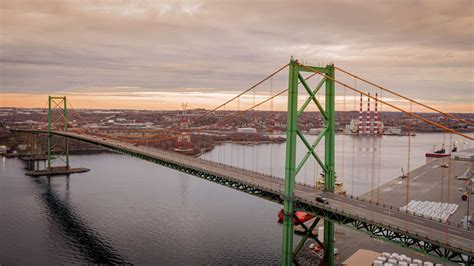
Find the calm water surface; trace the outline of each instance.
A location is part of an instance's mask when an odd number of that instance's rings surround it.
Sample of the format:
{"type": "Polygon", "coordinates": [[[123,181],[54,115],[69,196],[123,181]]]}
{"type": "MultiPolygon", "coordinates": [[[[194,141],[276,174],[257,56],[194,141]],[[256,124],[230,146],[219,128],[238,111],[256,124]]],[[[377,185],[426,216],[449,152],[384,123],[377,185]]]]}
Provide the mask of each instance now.
{"type": "MultiPolygon", "coordinates": [[[[137,159],[116,154],[71,156],[72,165],[90,167],[90,172],[69,176],[33,179],[24,175],[23,164],[20,160],[0,158],[0,265],[18,264],[115,263],[152,264],[156,262],[170,264],[279,264],[281,228],[276,222],[276,212],[280,209],[279,205],[179,172],[137,159]]],[[[407,167],[407,137],[357,138],[337,135],[337,173],[344,182],[349,193],[359,194],[400,174],[400,167],[407,167]]],[[[202,157],[206,159],[231,163],[257,171],[263,171],[283,177],[285,144],[246,146],[225,143],[202,157]]],[[[433,149],[431,145],[449,141],[450,135],[434,134],[419,135],[411,139],[411,169],[424,163],[424,151],[433,149]]],[[[297,178],[301,182],[313,183],[320,170],[311,160],[307,168],[303,169],[297,178]]]]}
{"type": "MultiPolygon", "coordinates": [[[[402,174],[402,169],[406,172],[421,166],[428,161],[424,153],[433,151],[433,144],[438,150],[444,143],[447,150],[450,142],[455,143],[459,150],[474,148],[474,143],[466,141],[459,136],[448,134],[419,134],[409,138],[405,136],[361,137],[346,135],[336,135],[336,175],[340,181],[344,182],[345,188],[349,194],[359,195],[376,188],[402,174]]],[[[268,173],[283,178],[285,169],[285,156],[286,144],[266,144],[250,146],[227,143],[206,154],[201,158],[225,163],[260,172],[268,173]]],[[[311,156],[295,178],[299,182],[313,185],[320,177],[321,169],[317,162],[311,156]]],[[[307,151],[303,143],[298,140],[297,145],[297,163],[301,160],[307,151]]],[[[324,141],[315,149],[320,158],[324,162],[324,141]]],[[[306,136],[311,144],[318,136],[306,136]]],[[[473,137],[474,134],[467,134],[473,137]]]]}

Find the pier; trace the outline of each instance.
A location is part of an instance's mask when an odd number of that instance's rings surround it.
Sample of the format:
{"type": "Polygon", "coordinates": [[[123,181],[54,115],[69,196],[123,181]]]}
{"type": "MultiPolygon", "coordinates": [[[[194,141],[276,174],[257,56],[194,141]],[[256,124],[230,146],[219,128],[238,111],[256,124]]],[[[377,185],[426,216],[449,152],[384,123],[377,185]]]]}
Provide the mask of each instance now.
{"type": "Polygon", "coordinates": [[[32,177],[47,176],[66,175],[78,173],[82,173],[90,171],[90,169],[86,168],[71,168],[60,166],[62,167],[51,167],[48,169],[40,170],[26,171],[25,174],[32,177]]]}

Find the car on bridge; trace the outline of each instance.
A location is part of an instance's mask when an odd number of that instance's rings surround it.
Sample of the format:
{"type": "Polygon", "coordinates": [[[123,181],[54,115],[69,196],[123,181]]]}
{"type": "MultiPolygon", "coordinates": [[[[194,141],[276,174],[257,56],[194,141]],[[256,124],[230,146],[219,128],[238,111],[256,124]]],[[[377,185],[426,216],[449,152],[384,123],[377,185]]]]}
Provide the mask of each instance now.
{"type": "Polygon", "coordinates": [[[319,196],[316,196],[316,201],[320,203],[327,204],[329,203],[327,199],[327,198],[319,196]]]}

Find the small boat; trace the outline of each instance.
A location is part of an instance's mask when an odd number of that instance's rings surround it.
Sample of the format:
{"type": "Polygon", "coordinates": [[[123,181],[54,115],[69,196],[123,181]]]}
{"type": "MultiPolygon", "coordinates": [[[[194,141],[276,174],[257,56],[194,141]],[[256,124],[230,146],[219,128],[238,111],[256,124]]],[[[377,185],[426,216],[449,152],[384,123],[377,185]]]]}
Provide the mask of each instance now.
{"type": "Polygon", "coordinates": [[[451,155],[448,153],[425,153],[425,156],[428,157],[432,157],[436,158],[447,157],[451,155]]]}
{"type": "MultiPolygon", "coordinates": [[[[294,225],[298,225],[314,218],[314,216],[302,211],[296,211],[295,214],[296,217],[298,217],[298,219],[295,218],[293,219],[294,225]]],[[[283,209],[281,209],[278,213],[278,223],[282,223],[283,221],[283,209]]]]}
{"type": "Polygon", "coordinates": [[[453,148],[451,152],[457,152],[458,149],[456,145],[454,144],[453,143],[453,148]]]}
{"type": "MultiPolygon", "coordinates": [[[[436,158],[447,157],[451,155],[450,153],[446,153],[446,150],[443,145],[441,149],[437,150],[434,147],[434,152],[429,153],[425,153],[425,156],[428,157],[432,157],[436,158]]],[[[454,146],[453,151],[457,151],[457,147],[454,146]]]]}

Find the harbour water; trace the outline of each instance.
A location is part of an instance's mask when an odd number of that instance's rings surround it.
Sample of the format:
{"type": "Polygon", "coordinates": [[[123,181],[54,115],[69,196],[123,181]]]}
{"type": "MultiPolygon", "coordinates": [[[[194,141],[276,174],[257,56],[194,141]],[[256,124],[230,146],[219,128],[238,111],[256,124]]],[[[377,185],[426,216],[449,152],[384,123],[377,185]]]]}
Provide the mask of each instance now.
{"type": "MultiPolygon", "coordinates": [[[[171,264],[279,264],[281,227],[276,221],[276,213],[282,206],[170,169],[123,155],[107,153],[92,155],[71,156],[72,166],[91,168],[90,172],[69,176],[31,178],[24,175],[23,164],[20,160],[1,158],[0,175],[0,265],[31,264],[98,263],[171,264]]],[[[401,174],[400,167],[407,169],[408,155],[407,147],[408,137],[385,136],[381,138],[360,138],[338,135],[336,140],[337,146],[337,174],[344,183],[349,194],[360,194],[401,174]]],[[[226,143],[201,156],[206,159],[230,163],[253,170],[284,176],[285,144],[267,144],[248,146],[226,143]]],[[[439,134],[420,134],[410,138],[410,169],[422,165],[425,161],[424,152],[432,150],[434,144],[461,140],[454,136],[439,134]]],[[[306,168],[302,169],[297,181],[312,183],[321,171],[312,159],[306,168]]],[[[303,156],[303,146],[299,144],[299,158],[303,156]]],[[[473,144],[458,143],[461,149],[473,144]]]]}
{"type": "MultiPolygon", "coordinates": [[[[448,151],[451,142],[461,150],[473,148],[474,144],[456,135],[435,133],[425,134],[420,133],[416,136],[393,136],[371,137],[367,136],[361,137],[349,135],[336,135],[336,175],[339,181],[342,181],[348,194],[357,196],[374,189],[398,176],[402,175],[402,168],[405,173],[427,163],[425,152],[433,152],[434,144],[438,150],[444,145],[448,151]]],[[[285,155],[286,143],[276,144],[242,145],[226,143],[207,153],[201,157],[208,160],[216,161],[255,171],[268,173],[283,179],[285,170],[285,155]]],[[[307,162],[300,171],[296,178],[297,182],[313,185],[321,177],[322,169],[311,155],[307,162]]],[[[307,150],[303,143],[298,140],[297,145],[297,163],[302,159],[307,150]]],[[[316,148],[316,152],[322,161],[324,161],[324,138],[316,148]]],[[[306,136],[309,142],[313,143],[317,136],[306,136]]],[[[473,137],[474,134],[467,134],[473,137]]]]}

